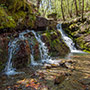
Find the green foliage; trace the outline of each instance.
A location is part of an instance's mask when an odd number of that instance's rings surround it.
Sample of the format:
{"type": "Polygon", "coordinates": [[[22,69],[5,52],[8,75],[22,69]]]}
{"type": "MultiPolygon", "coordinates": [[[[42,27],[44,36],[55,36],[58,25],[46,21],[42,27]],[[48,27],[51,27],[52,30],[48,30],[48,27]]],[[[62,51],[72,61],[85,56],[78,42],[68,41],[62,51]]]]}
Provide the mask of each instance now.
{"type": "Polygon", "coordinates": [[[4,7],[2,8],[6,9],[8,8],[4,5],[6,4],[0,4],[0,7],[4,7]]]}
{"type": "Polygon", "coordinates": [[[31,2],[30,4],[27,0],[6,0],[2,1],[0,0],[0,29],[8,28],[13,29],[19,28],[18,27],[19,25],[21,29],[24,27],[32,27],[30,28],[34,27],[35,22],[36,18],[36,12],[32,12],[35,10],[32,6],[33,6],[31,2]]]}
{"type": "MultiPolygon", "coordinates": [[[[62,18],[61,7],[61,0],[42,0],[40,5],[41,5],[39,10],[40,10],[41,15],[46,16],[46,18],[48,14],[57,13],[57,18],[62,18]]],[[[63,8],[65,16],[67,19],[67,20],[70,19],[70,13],[72,16],[73,19],[75,15],[75,13],[76,9],[75,11],[75,5],[74,0],[63,0],[63,8]]],[[[82,0],[76,0],[78,9],[79,17],[81,15],[82,9],[82,0]]],[[[85,11],[89,11],[90,9],[90,0],[85,0],[87,1],[84,0],[84,9],[85,11]]]]}

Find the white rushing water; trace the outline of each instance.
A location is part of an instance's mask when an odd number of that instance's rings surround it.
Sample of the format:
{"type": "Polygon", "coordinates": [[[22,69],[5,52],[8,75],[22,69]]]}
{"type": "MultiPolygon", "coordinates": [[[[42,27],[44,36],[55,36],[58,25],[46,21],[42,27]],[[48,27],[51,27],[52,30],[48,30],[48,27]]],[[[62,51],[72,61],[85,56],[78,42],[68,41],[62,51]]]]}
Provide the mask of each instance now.
{"type": "Polygon", "coordinates": [[[62,38],[65,42],[69,48],[72,54],[73,53],[86,53],[82,51],[81,50],[77,50],[75,46],[75,44],[72,39],[68,37],[64,31],[63,32],[62,26],[63,25],[59,24],[57,25],[57,29],[61,32],[62,38]]]}
{"type": "Polygon", "coordinates": [[[16,72],[12,65],[12,61],[13,55],[17,52],[20,45],[19,46],[19,42],[23,40],[27,40],[29,43],[29,39],[28,41],[29,37],[25,37],[25,34],[31,33],[30,32],[34,34],[35,37],[39,44],[39,48],[41,59],[40,61],[42,62],[39,63],[35,61],[34,62],[34,57],[33,46],[31,49],[31,55],[30,53],[31,61],[31,65],[42,65],[42,63],[53,63],[51,64],[56,63],[59,61],[53,60],[52,60],[48,54],[48,50],[46,46],[45,47],[45,43],[43,43],[39,34],[35,34],[37,33],[33,30],[29,31],[31,30],[27,30],[25,31],[20,33],[19,35],[20,36],[14,39],[14,40],[9,42],[8,47],[9,47],[8,50],[8,58],[9,56],[7,64],[5,68],[5,74],[7,75],[11,75],[18,74],[18,72],[16,72]]]}
{"type": "MultiPolygon", "coordinates": [[[[42,37],[38,34],[33,30],[26,30],[23,32],[19,33],[19,37],[15,38],[15,39],[10,41],[8,45],[9,49],[8,47],[8,61],[5,68],[5,74],[8,75],[12,75],[17,74],[22,72],[16,72],[16,70],[17,69],[13,68],[12,63],[13,54],[14,56],[15,54],[19,49],[20,45],[20,43],[18,42],[26,40],[30,43],[32,42],[30,41],[29,40],[30,37],[25,37],[25,34],[32,33],[33,33],[35,37],[39,44],[39,48],[40,54],[41,59],[40,62],[36,62],[34,59],[34,51],[32,46],[30,46],[31,48],[30,47],[31,51],[30,55],[31,59],[31,65],[43,65],[44,63],[53,64],[60,62],[61,61],[56,60],[52,60],[50,56],[48,54],[48,48],[46,47],[44,42],[42,42],[41,38],[42,37]]],[[[58,23],[57,28],[61,33],[63,39],[67,45],[70,49],[71,53],[85,53],[81,51],[76,49],[75,46],[75,45],[72,40],[72,39],[69,38],[62,29],[61,24],[59,24],[58,23]]]]}

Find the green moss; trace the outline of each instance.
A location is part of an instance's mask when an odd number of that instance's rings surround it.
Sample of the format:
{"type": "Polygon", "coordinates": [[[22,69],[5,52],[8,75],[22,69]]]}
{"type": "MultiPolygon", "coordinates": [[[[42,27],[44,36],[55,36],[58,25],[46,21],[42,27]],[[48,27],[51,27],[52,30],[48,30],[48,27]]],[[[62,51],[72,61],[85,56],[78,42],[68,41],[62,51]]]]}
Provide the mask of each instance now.
{"type": "Polygon", "coordinates": [[[26,0],[3,0],[5,1],[0,0],[0,29],[8,28],[13,29],[18,29],[16,28],[20,29],[18,28],[22,29],[24,27],[28,27],[26,28],[30,27],[33,28],[35,24],[36,17],[36,13],[32,11],[34,11],[34,9],[32,3],[30,3],[26,0]]]}
{"type": "Polygon", "coordinates": [[[13,19],[14,17],[15,21],[18,21],[20,19],[25,19],[26,13],[26,12],[20,10],[20,11],[17,12],[13,14],[13,19]]]}
{"type": "Polygon", "coordinates": [[[13,18],[12,17],[11,15],[10,17],[2,7],[0,7],[0,29],[9,28],[15,28],[16,26],[16,24],[13,18]]]}
{"type": "Polygon", "coordinates": [[[71,30],[71,32],[79,30],[78,29],[78,25],[74,23],[75,24],[71,24],[69,27],[69,30],[71,30]]]}
{"type": "Polygon", "coordinates": [[[90,52],[90,42],[86,42],[84,39],[84,35],[82,36],[77,39],[76,40],[77,44],[81,47],[80,48],[86,52],[90,52]]]}
{"type": "Polygon", "coordinates": [[[67,46],[61,38],[61,36],[60,32],[53,30],[47,30],[46,33],[43,34],[45,41],[48,46],[50,51],[49,54],[52,56],[64,56],[69,52],[69,48],[67,46]],[[46,38],[46,39],[45,40],[45,38],[46,38]],[[66,50],[66,51],[65,52],[65,50],[66,50]]]}

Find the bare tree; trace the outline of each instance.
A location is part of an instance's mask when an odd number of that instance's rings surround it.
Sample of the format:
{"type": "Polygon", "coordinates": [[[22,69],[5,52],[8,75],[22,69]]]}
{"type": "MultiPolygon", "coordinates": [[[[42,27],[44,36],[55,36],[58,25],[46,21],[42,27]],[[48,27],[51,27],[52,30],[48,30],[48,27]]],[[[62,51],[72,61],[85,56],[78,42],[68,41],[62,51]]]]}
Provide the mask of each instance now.
{"type": "Polygon", "coordinates": [[[69,3],[71,3],[70,8],[71,6],[70,10],[71,18],[72,16],[73,4],[74,0],[71,2],[69,3]]]}
{"type": "Polygon", "coordinates": [[[78,11],[77,2],[78,1],[74,0],[76,12],[76,16],[78,16],[78,11]]]}
{"type": "Polygon", "coordinates": [[[67,7],[69,16],[72,18],[72,15],[69,8],[69,0],[67,0],[67,7]]]}
{"type": "Polygon", "coordinates": [[[63,19],[65,22],[65,18],[63,8],[63,0],[61,0],[61,10],[63,19]]]}
{"type": "Polygon", "coordinates": [[[88,10],[89,5],[89,1],[87,0],[86,1],[86,10],[88,10]]]}
{"type": "Polygon", "coordinates": [[[82,0],[82,20],[83,22],[83,18],[84,8],[84,0],[82,0]]]}
{"type": "Polygon", "coordinates": [[[82,8],[81,4],[81,0],[79,0],[79,11],[81,11],[81,6],[82,8]]]}

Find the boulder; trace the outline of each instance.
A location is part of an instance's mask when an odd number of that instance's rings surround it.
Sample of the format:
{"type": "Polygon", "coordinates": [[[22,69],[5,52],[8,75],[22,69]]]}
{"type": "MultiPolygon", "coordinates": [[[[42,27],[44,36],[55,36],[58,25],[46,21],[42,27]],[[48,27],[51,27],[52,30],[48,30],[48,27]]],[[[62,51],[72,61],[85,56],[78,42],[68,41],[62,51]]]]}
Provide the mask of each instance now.
{"type": "Polygon", "coordinates": [[[26,41],[23,42],[22,40],[20,43],[19,49],[15,54],[13,57],[13,61],[12,59],[13,63],[13,67],[17,68],[21,68],[27,66],[29,64],[27,63],[31,64],[29,63],[30,61],[30,50],[29,43],[26,41]],[[25,43],[25,44],[24,45],[24,43],[25,43]]]}
{"type": "Polygon", "coordinates": [[[54,18],[52,19],[57,20],[57,13],[53,13],[51,14],[50,14],[46,17],[50,18],[54,18]]]}
{"type": "Polygon", "coordinates": [[[45,43],[49,50],[49,54],[52,56],[56,56],[54,57],[58,56],[62,56],[62,57],[68,54],[70,50],[69,49],[67,45],[65,43],[61,37],[61,35],[59,31],[55,30],[49,30],[45,33],[43,33],[41,37],[43,42],[45,42],[45,43]]]}
{"type": "Polygon", "coordinates": [[[35,24],[35,28],[39,30],[45,30],[48,25],[49,22],[48,21],[46,18],[39,16],[37,16],[36,19],[35,24]]]}
{"type": "Polygon", "coordinates": [[[61,73],[60,76],[57,76],[54,81],[55,86],[56,85],[60,84],[66,79],[65,75],[61,73]]]}
{"type": "Polygon", "coordinates": [[[9,36],[12,34],[8,33],[7,34],[5,33],[3,34],[1,34],[0,37],[0,73],[5,67],[6,63],[8,59],[8,44],[10,40],[9,36]]]}
{"type": "Polygon", "coordinates": [[[31,61],[31,53],[34,57],[35,62],[36,61],[40,60],[40,55],[39,48],[39,44],[32,33],[28,33],[30,34],[26,34],[25,37],[27,37],[28,40],[20,40],[19,43],[20,44],[16,43],[20,46],[19,47],[18,49],[14,54],[12,62],[13,60],[13,67],[17,68],[21,68],[26,67],[29,65],[30,65],[31,61]],[[29,36],[30,35],[32,36],[29,36]]]}

